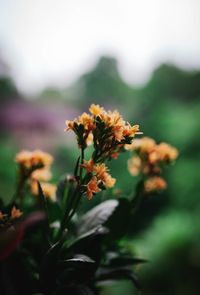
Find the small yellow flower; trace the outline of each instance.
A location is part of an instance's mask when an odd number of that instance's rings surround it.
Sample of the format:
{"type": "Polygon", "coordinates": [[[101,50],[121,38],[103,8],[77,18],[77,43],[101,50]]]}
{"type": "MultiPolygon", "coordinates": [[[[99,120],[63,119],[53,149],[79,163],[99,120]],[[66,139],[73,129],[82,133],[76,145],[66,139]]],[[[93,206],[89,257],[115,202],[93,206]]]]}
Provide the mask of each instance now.
{"type": "Polygon", "coordinates": [[[71,120],[67,120],[65,121],[66,127],[64,130],[65,131],[67,131],[71,129],[72,131],[74,127],[74,120],[70,121],[71,120]]]}
{"type": "Polygon", "coordinates": [[[92,116],[84,112],[84,113],[77,118],[73,120],[72,121],[68,120],[65,121],[66,127],[67,128],[63,131],[67,131],[71,129],[71,130],[76,131],[75,128],[75,124],[80,125],[81,123],[84,127],[84,130],[87,131],[91,131],[95,129],[95,127],[94,120],[92,116]]]}
{"type": "Polygon", "coordinates": [[[102,190],[98,187],[98,182],[97,177],[94,176],[88,183],[87,186],[87,191],[86,193],[87,197],[89,200],[92,199],[93,195],[94,194],[99,192],[100,191],[102,190]]]}
{"type": "Polygon", "coordinates": [[[90,108],[89,109],[90,113],[95,116],[99,116],[100,115],[104,112],[105,112],[104,108],[99,106],[100,105],[91,104],[90,108]]]}
{"type": "Polygon", "coordinates": [[[86,142],[87,146],[91,146],[93,143],[93,136],[92,132],[90,132],[87,137],[86,142]]]}
{"type": "Polygon", "coordinates": [[[158,145],[157,146],[157,152],[158,152],[160,156],[160,160],[163,161],[172,161],[176,160],[176,159],[178,156],[178,150],[172,146],[166,143],[163,142],[158,145]]]}
{"type": "Polygon", "coordinates": [[[104,173],[101,178],[102,181],[106,188],[111,188],[115,185],[116,181],[116,179],[112,177],[109,173],[104,173]]]}
{"type": "MultiPolygon", "coordinates": [[[[53,201],[55,201],[56,197],[56,186],[53,184],[45,182],[41,182],[40,184],[45,197],[51,199],[53,201]]],[[[37,181],[33,180],[32,179],[30,186],[31,184],[31,191],[33,195],[38,196],[39,192],[38,189],[38,185],[37,181]]]]}
{"type": "Polygon", "coordinates": [[[37,180],[40,181],[48,181],[52,178],[52,174],[50,170],[48,169],[50,168],[46,168],[46,167],[44,168],[35,170],[31,175],[31,179],[37,180]]]}
{"type": "Polygon", "coordinates": [[[119,141],[119,142],[124,139],[123,131],[124,131],[122,126],[118,125],[114,126],[113,127],[113,133],[115,140],[119,141]]]}
{"type": "Polygon", "coordinates": [[[13,205],[11,212],[11,219],[16,219],[22,216],[23,214],[21,211],[14,206],[13,205]]]}
{"type": "Polygon", "coordinates": [[[156,191],[160,191],[166,189],[167,185],[166,181],[162,178],[158,176],[154,176],[152,177],[151,177],[145,181],[144,186],[146,192],[148,193],[156,191]]]}
{"type": "Polygon", "coordinates": [[[160,161],[161,161],[160,153],[158,152],[157,147],[156,145],[155,147],[152,151],[147,154],[147,159],[149,163],[149,164],[153,165],[160,161]]]}
{"type": "Polygon", "coordinates": [[[102,179],[101,178],[104,174],[104,172],[105,174],[108,170],[107,166],[103,163],[102,164],[98,164],[94,166],[94,170],[96,173],[98,179],[102,179]]]}
{"type": "Polygon", "coordinates": [[[107,115],[108,113],[109,122],[110,120],[110,125],[113,126],[117,125],[121,127],[124,127],[125,126],[125,122],[120,114],[117,110],[112,111],[114,112],[108,111],[107,115]]]}
{"type": "Polygon", "coordinates": [[[123,135],[126,136],[134,137],[136,134],[142,134],[142,132],[139,132],[139,125],[135,125],[131,126],[129,123],[127,126],[126,125],[123,131],[123,135]]]}
{"type": "Polygon", "coordinates": [[[91,159],[87,161],[85,159],[83,163],[83,164],[80,165],[81,167],[86,169],[86,171],[91,173],[92,171],[93,173],[95,165],[93,159],[91,159]]]}
{"type": "Polygon", "coordinates": [[[156,142],[152,139],[148,137],[144,137],[140,139],[134,139],[132,143],[130,145],[126,145],[125,149],[132,151],[139,151],[141,153],[148,153],[152,152],[156,145],[156,142]]]}
{"type": "Polygon", "coordinates": [[[84,112],[80,117],[79,115],[77,122],[78,124],[82,124],[83,125],[85,130],[90,131],[96,128],[95,127],[95,126],[93,117],[88,114],[84,112]]]}
{"type": "Polygon", "coordinates": [[[136,176],[141,172],[142,168],[142,162],[140,158],[141,157],[135,156],[131,158],[128,161],[128,169],[131,175],[136,176]]]}

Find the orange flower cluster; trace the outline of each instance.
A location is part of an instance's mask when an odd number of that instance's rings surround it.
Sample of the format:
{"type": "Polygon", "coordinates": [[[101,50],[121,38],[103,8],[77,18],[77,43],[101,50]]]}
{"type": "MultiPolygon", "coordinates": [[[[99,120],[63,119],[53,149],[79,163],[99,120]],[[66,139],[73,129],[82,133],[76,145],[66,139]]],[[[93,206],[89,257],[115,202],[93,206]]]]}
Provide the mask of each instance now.
{"type": "Polygon", "coordinates": [[[46,167],[51,165],[53,161],[53,157],[51,155],[40,150],[30,151],[29,151],[24,150],[17,154],[15,159],[16,161],[20,166],[23,170],[33,171],[39,168],[46,167]]]}
{"type": "Polygon", "coordinates": [[[78,145],[82,148],[86,148],[89,143],[93,141],[94,147],[96,151],[96,158],[100,157],[109,158],[116,158],[124,146],[126,144],[130,144],[134,136],[139,133],[139,125],[131,125],[123,120],[122,116],[116,111],[107,111],[102,107],[98,105],[92,104],[89,109],[90,114],[84,113],[76,119],[72,121],[66,121],[66,127],[65,131],[69,130],[73,130],[77,136],[78,145]]]}
{"type": "Polygon", "coordinates": [[[99,193],[97,192],[101,191],[101,187],[110,188],[112,188],[114,185],[116,181],[108,172],[108,168],[104,163],[100,164],[95,164],[92,158],[88,161],[84,160],[84,163],[80,166],[83,168],[88,172],[86,173],[92,174],[89,181],[86,186],[86,194],[89,200],[90,199],[91,199],[95,193],[99,193]]]}
{"type": "Polygon", "coordinates": [[[166,189],[167,185],[166,181],[162,178],[158,176],[154,176],[149,178],[145,181],[144,186],[144,188],[147,193],[153,192],[156,191],[160,191],[166,189]]]}
{"type": "Polygon", "coordinates": [[[53,161],[53,157],[51,155],[40,150],[37,150],[33,151],[22,151],[16,155],[16,161],[20,166],[22,170],[22,172],[25,172],[29,179],[30,183],[31,192],[35,195],[38,195],[38,186],[37,181],[41,182],[41,186],[43,190],[44,195],[49,198],[53,200],[55,200],[55,198],[56,186],[52,184],[48,183],[52,176],[50,169],[53,161]]]}
{"type": "Polygon", "coordinates": [[[131,145],[126,145],[126,149],[130,151],[135,151],[137,155],[134,155],[128,162],[128,166],[129,170],[132,175],[137,175],[141,172],[145,174],[158,173],[161,171],[160,165],[165,162],[166,163],[172,162],[175,161],[178,156],[178,150],[165,142],[158,144],[152,139],[147,137],[145,137],[141,139],[135,139],[132,143],[131,145]]]}
{"type": "Polygon", "coordinates": [[[178,156],[178,150],[172,146],[168,144],[163,142],[164,143],[157,144],[153,139],[148,137],[145,137],[141,139],[135,139],[131,145],[126,145],[126,149],[130,151],[134,151],[137,153],[133,157],[128,160],[128,169],[131,175],[137,175],[141,173],[151,177],[147,180],[145,184],[145,188],[147,192],[158,190],[166,189],[166,183],[163,178],[156,176],[161,173],[161,165],[169,163],[175,161],[178,156]]]}

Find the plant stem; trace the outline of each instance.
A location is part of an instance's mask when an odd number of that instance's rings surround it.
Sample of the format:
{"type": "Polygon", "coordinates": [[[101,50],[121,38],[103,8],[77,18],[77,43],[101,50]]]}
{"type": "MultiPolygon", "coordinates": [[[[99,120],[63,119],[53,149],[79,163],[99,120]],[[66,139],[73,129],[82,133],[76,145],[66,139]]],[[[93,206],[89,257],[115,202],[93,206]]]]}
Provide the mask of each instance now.
{"type": "Polygon", "coordinates": [[[15,201],[19,203],[20,202],[22,201],[23,197],[23,191],[26,180],[27,179],[23,173],[20,173],[19,176],[17,183],[16,193],[15,191],[13,198],[13,202],[15,201]]]}
{"type": "MultiPolygon", "coordinates": [[[[83,164],[84,160],[84,149],[82,146],[81,151],[81,164],[83,164]]],[[[84,168],[80,167],[80,172],[79,177],[80,175],[80,180],[82,180],[82,177],[83,169],[84,168]]]]}
{"type": "Polygon", "coordinates": [[[134,194],[131,200],[131,212],[132,214],[136,212],[138,209],[141,203],[143,194],[144,192],[144,179],[142,178],[138,183],[136,187],[135,193],[134,194]]]}

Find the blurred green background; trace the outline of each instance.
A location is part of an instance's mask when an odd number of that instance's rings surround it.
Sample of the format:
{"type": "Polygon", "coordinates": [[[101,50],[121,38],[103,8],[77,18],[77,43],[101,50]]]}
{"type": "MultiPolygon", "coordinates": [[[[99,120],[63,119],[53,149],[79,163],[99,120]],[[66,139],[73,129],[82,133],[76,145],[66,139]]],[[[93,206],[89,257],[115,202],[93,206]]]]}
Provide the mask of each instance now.
{"type": "MultiPolygon", "coordinates": [[[[139,123],[145,136],[153,137],[159,142],[165,140],[179,149],[180,155],[175,165],[166,168],[165,175],[168,182],[168,188],[166,192],[144,201],[141,209],[133,221],[131,238],[124,241],[125,247],[136,252],[138,256],[148,259],[149,263],[139,268],[138,272],[144,289],[142,294],[152,295],[169,294],[187,295],[200,294],[200,288],[199,284],[200,274],[200,176],[199,168],[200,164],[200,71],[185,71],[171,64],[161,64],[152,73],[147,83],[139,87],[126,84],[119,74],[117,59],[103,55],[93,69],[83,75],[69,87],[60,89],[54,88],[47,88],[34,99],[28,99],[18,92],[17,88],[8,75],[2,74],[0,78],[0,141],[0,197],[7,203],[13,194],[16,177],[16,166],[14,160],[16,152],[23,148],[33,149],[40,148],[50,152],[55,156],[54,173],[54,182],[61,174],[72,171],[79,151],[74,149],[75,140],[72,134],[63,132],[65,119],[71,119],[87,109],[91,103],[98,103],[110,109],[117,109],[123,114],[124,118],[134,123],[139,123]]],[[[125,192],[130,192],[138,179],[130,176],[127,170],[127,154],[122,154],[118,161],[113,161],[110,167],[113,176],[117,178],[116,188],[120,188],[125,192]]],[[[135,294],[132,286],[127,282],[118,282],[102,291],[104,295],[135,294]]],[[[90,202],[89,206],[94,206],[90,202]]]]}

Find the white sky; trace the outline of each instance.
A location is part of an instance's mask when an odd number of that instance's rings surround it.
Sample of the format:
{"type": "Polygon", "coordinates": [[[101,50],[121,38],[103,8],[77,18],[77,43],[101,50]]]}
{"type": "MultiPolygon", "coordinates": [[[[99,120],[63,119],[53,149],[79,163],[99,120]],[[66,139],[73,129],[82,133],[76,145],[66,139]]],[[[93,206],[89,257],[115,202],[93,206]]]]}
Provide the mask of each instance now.
{"type": "Polygon", "coordinates": [[[119,59],[120,70],[124,78],[129,82],[141,83],[147,79],[152,69],[162,61],[171,61],[185,68],[200,68],[200,0],[76,0],[0,0],[0,46],[3,55],[8,61],[11,67],[12,73],[19,87],[26,92],[37,91],[47,84],[52,84],[60,86],[68,85],[93,66],[100,55],[105,54],[113,55],[119,59]]]}

